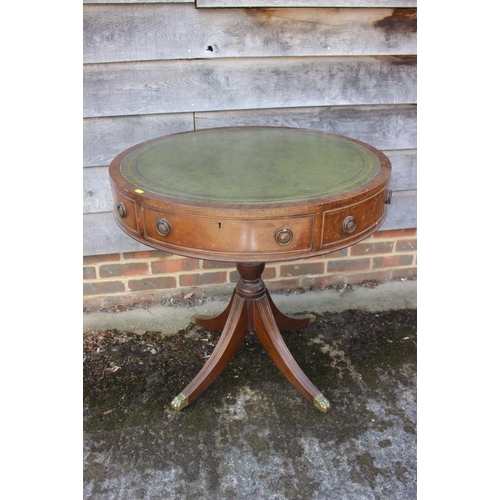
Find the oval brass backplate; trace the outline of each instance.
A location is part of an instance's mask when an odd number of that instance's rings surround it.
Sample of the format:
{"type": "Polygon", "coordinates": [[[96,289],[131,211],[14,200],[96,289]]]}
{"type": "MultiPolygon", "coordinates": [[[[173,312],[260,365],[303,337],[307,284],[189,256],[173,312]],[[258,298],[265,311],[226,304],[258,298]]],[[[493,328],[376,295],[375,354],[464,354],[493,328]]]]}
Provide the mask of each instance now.
{"type": "Polygon", "coordinates": [[[156,224],[156,228],[158,233],[163,236],[167,236],[171,232],[171,228],[167,220],[163,219],[159,219],[156,224]]]}
{"type": "Polygon", "coordinates": [[[353,232],[355,230],[356,226],[356,221],[354,217],[353,216],[349,216],[344,219],[342,226],[343,231],[348,234],[353,232]]]}
{"type": "Polygon", "coordinates": [[[275,235],[275,239],[278,244],[283,246],[287,245],[291,242],[293,238],[293,234],[291,230],[287,228],[281,228],[276,231],[275,235]]]}
{"type": "Polygon", "coordinates": [[[117,210],[118,215],[121,219],[125,219],[127,215],[126,209],[123,203],[119,203],[116,208],[117,210]]]}

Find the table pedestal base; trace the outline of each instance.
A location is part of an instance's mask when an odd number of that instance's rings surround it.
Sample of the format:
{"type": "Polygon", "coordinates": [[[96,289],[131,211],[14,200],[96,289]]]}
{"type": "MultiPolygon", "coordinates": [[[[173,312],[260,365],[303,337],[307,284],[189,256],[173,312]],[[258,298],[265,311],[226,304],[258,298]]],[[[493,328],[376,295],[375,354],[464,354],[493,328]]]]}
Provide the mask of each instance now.
{"type": "Polygon", "coordinates": [[[280,312],[273,302],[261,277],[265,267],[264,263],[254,264],[236,264],[240,277],[228,306],[221,314],[212,317],[200,315],[195,316],[193,320],[197,325],[208,329],[222,331],[219,341],[207,362],[196,376],[182,392],[172,401],[171,406],[178,411],[191,403],[211,385],[228,364],[242,343],[247,332],[255,332],[264,349],[289,382],[312,404],[321,411],[326,412],[330,407],[329,402],[305,375],[289,351],[281,335],[279,330],[289,331],[304,327],[314,321],[314,317],[307,315],[288,316],[280,312]]]}

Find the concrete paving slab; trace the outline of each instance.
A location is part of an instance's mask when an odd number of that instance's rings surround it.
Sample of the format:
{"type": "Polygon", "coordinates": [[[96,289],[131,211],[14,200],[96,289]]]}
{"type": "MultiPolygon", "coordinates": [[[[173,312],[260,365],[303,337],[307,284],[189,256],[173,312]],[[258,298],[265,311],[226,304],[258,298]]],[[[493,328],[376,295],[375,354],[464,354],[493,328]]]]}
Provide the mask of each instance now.
{"type": "MultiPolygon", "coordinates": [[[[285,294],[272,293],[273,300],[283,312],[292,314],[302,312],[338,312],[350,309],[358,309],[372,311],[378,311],[396,309],[415,308],[417,304],[417,280],[412,280],[387,282],[372,288],[355,285],[342,290],[332,289],[285,294]]],[[[103,312],[99,311],[84,313],[83,320],[84,331],[113,329],[128,330],[141,329],[161,332],[165,334],[175,334],[186,326],[194,314],[216,314],[223,310],[228,302],[229,296],[211,297],[201,303],[183,307],[167,305],[154,305],[147,308],[135,308],[118,312],[103,312]]]]}
{"type": "MultiPolygon", "coordinates": [[[[179,413],[171,409],[166,401],[158,407],[157,402],[165,399],[165,381],[160,372],[169,358],[157,362],[159,366],[142,381],[138,372],[131,372],[142,385],[133,388],[136,400],[119,383],[103,395],[105,403],[88,414],[84,434],[84,500],[176,499],[239,500],[329,500],[416,499],[416,316],[409,310],[416,309],[416,281],[386,283],[375,288],[354,287],[351,291],[329,290],[286,295],[273,294],[273,299],[284,312],[312,312],[318,314],[318,322],[300,331],[287,334],[286,341],[300,365],[332,403],[329,413],[318,412],[287,382],[260,348],[256,339],[250,336],[225,371],[203,395],[179,413]],[[415,328],[407,328],[414,321],[415,328]]],[[[193,308],[154,306],[151,310],[137,309],[116,313],[92,313],[85,316],[84,329],[141,329],[168,332],[163,338],[171,342],[182,338],[173,333],[186,324],[193,313],[216,313],[225,306],[227,300],[214,300],[193,308]]],[[[204,332],[194,331],[185,347],[200,345],[204,332]]],[[[109,371],[109,376],[119,375],[128,368],[124,365],[119,371],[109,371]]],[[[187,366],[171,368],[178,371],[196,369],[187,366]]],[[[98,389],[99,397],[107,386],[98,389]]]]}

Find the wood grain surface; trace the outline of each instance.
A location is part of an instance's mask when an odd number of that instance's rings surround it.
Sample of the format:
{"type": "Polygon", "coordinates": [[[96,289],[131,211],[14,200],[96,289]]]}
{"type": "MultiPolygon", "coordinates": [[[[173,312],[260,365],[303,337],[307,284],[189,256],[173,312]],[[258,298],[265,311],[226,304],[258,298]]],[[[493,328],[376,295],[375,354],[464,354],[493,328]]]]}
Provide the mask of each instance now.
{"type": "Polygon", "coordinates": [[[89,63],[242,57],[369,55],[404,55],[416,53],[416,9],[340,9],[336,8],[238,9],[194,9],[189,4],[140,4],[116,6],[107,4],[88,6],[84,11],[84,62],[89,63]]]}
{"type": "Polygon", "coordinates": [[[89,117],[232,110],[237,109],[260,109],[278,107],[392,104],[416,103],[416,59],[412,57],[377,57],[260,58],[252,60],[230,59],[183,61],[167,61],[128,63],[116,65],[91,64],[84,67],[84,116],[89,117]]]}
{"type": "Polygon", "coordinates": [[[371,144],[387,154],[393,164],[393,201],[384,228],[416,227],[416,2],[408,0],[341,0],[327,3],[307,1],[300,6],[293,0],[260,0],[261,8],[247,8],[238,0],[238,8],[222,8],[219,1],[216,8],[204,8],[207,1],[129,0],[83,0],[83,82],[84,88],[83,167],[84,255],[129,251],[141,246],[113,226],[111,193],[106,174],[109,163],[119,152],[140,142],[171,133],[224,126],[261,125],[307,128],[343,134],[371,144]]]}

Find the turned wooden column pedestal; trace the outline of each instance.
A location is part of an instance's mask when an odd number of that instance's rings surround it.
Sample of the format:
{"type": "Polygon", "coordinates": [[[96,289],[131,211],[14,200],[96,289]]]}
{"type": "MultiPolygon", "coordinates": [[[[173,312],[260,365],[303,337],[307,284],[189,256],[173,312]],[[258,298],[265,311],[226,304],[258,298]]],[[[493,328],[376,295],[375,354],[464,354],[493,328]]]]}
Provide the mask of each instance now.
{"type": "Polygon", "coordinates": [[[265,267],[265,263],[238,263],[236,267],[240,277],[228,306],[221,314],[212,317],[200,315],[195,316],[193,320],[197,325],[211,330],[222,331],[219,341],[207,362],[190,384],[172,401],[171,405],[175,410],[180,410],[192,402],[211,385],[228,364],[242,343],[247,332],[255,332],[264,349],[289,382],[312,404],[321,411],[326,412],[330,407],[330,403],[312,383],[303,372],[289,351],[281,335],[279,330],[290,331],[307,326],[315,320],[314,316],[304,315],[288,316],[279,311],[273,302],[261,277],[265,267]]]}

